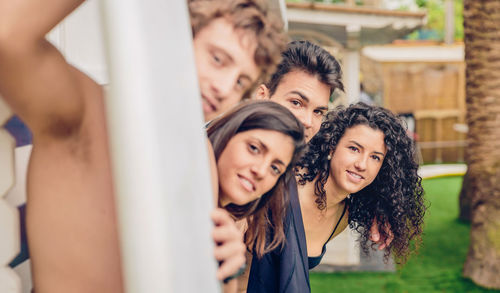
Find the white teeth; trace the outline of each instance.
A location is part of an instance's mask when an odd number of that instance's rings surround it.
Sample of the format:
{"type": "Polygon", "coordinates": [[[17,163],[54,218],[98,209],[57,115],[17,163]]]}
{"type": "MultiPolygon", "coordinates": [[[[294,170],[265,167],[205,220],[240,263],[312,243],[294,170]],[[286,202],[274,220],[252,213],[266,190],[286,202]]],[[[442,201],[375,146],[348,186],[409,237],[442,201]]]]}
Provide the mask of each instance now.
{"type": "Polygon", "coordinates": [[[241,178],[241,181],[242,183],[245,187],[246,188],[249,190],[253,190],[253,186],[251,182],[244,178],[241,178]]]}
{"type": "Polygon", "coordinates": [[[361,179],[363,178],[359,175],[351,172],[348,173],[352,175],[351,176],[355,177],[356,178],[361,179]]]}

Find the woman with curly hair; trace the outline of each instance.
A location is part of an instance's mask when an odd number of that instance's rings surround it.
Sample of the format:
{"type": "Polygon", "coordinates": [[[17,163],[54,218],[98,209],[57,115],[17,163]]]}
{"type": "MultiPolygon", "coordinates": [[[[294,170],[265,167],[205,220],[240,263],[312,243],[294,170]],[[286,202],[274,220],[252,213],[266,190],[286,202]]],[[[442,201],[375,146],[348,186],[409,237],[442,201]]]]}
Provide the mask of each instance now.
{"type": "Polygon", "coordinates": [[[404,263],[410,252],[410,240],[415,239],[420,243],[425,209],[421,179],[417,173],[418,165],[415,159],[415,147],[400,119],[384,108],[359,103],[346,108],[340,108],[327,114],[318,134],[310,141],[306,154],[298,163],[298,190],[306,238],[310,269],[319,263],[325,252],[325,244],[348,226],[361,233],[361,246],[366,253],[369,246],[369,231],[374,219],[383,227],[390,227],[391,235],[386,235],[389,229],[380,229],[384,237],[394,237],[386,248],[385,257],[392,253],[398,263],[404,263]]]}
{"type": "Polygon", "coordinates": [[[370,235],[374,233],[373,226],[382,228],[377,231],[383,240],[381,247],[386,247],[386,259],[392,251],[399,263],[404,262],[410,251],[410,240],[416,238],[419,242],[425,209],[421,179],[417,174],[418,166],[414,159],[414,145],[401,121],[388,110],[360,103],[345,108],[341,107],[327,114],[318,133],[310,141],[306,152],[296,165],[296,173],[298,184],[293,179],[288,182],[289,203],[287,207],[284,226],[286,241],[284,246],[269,253],[260,258],[254,255],[250,271],[247,292],[310,292],[309,270],[319,264],[325,252],[327,242],[339,234],[349,225],[361,233],[361,246],[366,253],[369,246],[374,246],[375,242],[369,245],[370,235]]]}

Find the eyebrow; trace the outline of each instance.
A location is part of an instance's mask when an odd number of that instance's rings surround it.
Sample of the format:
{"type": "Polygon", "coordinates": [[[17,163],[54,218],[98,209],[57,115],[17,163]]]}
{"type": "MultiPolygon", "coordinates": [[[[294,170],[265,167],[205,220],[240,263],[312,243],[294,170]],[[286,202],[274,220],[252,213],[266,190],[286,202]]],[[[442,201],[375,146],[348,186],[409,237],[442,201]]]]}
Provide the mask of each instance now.
{"type": "MultiPolygon", "coordinates": [[[[255,138],[254,138],[261,146],[267,153],[268,149],[267,145],[260,140],[261,139],[255,138]]],[[[286,166],[286,164],[282,161],[280,159],[277,159],[273,161],[284,166],[286,166]]]]}
{"type": "MultiPolygon", "coordinates": [[[[298,95],[299,96],[308,103],[310,102],[310,99],[302,93],[298,91],[293,90],[295,91],[290,91],[289,93],[298,95]]],[[[324,111],[328,110],[328,107],[327,106],[320,106],[315,109],[324,110],[326,110],[324,111]]]]}
{"type": "Polygon", "coordinates": [[[302,93],[298,91],[292,90],[294,91],[290,91],[289,93],[298,95],[299,96],[308,103],[310,102],[310,99],[302,93]]]}
{"type": "MultiPolygon", "coordinates": [[[[348,141],[355,144],[360,148],[363,149],[365,149],[364,146],[363,146],[357,142],[353,140],[348,141]]],[[[385,154],[381,152],[375,151],[372,153],[378,154],[385,157],[385,154]]]]}

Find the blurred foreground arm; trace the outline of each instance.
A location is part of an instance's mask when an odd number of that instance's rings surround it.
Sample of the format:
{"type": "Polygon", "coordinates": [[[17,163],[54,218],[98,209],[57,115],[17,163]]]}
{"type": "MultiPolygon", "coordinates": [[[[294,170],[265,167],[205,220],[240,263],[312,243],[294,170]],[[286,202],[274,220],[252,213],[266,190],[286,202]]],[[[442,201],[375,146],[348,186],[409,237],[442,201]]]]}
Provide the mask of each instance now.
{"type": "Polygon", "coordinates": [[[66,136],[78,129],[82,121],[84,110],[82,82],[86,77],[66,62],[61,54],[45,39],[45,35],[68,14],[81,4],[84,0],[54,0],[42,1],[20,0],[0,0],[0,93],[12,108],[29,126],[35,135],[40,134],[50,134],[58,136],[66,136]]]}
{"type": "MultiPolygon", "coordinates": [[[[238,229],[234,221],[226,210],[218,208],[213,211],[211,216],[215,226],[212,235],[216,245],[214,253],[216,260],[221,264],[217,271],[217,279],[221,281],[237,273],[241,267],[245,264],[245,255],[246,247],[243,241],[243,232],[238,229]]],[[[236,283],[236,279],[232,279],[225,287],[223,292],[231,292],[237,288],[236,283]]]]}

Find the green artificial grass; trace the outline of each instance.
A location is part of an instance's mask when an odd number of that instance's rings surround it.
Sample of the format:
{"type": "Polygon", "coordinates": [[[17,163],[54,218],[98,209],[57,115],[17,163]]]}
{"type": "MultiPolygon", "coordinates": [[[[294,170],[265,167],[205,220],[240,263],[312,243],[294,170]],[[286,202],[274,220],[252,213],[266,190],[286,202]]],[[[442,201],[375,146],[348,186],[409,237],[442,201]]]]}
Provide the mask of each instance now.
{"type": "Polygon", "coordinates": [[[426,198],[430,206],[426,214],[423,241],[418,253],[412,255],[404,267],[400,268],[394,273],[368,273],[364,272],[342,273],[310,273],[311,288],[313,293],[334,292],[368,292],[372,293],[379,292],[406,292],[410,293],[445,292],[500,292],[496,290],[488,290],[477,286],[469,280],[462,277],[462,270],[468,249],[470,225],[458,221],[458,197],[461,187],[462,177],[442,177],[444,178],[429,179],[422,181],[426,194],[426,198]]]}

